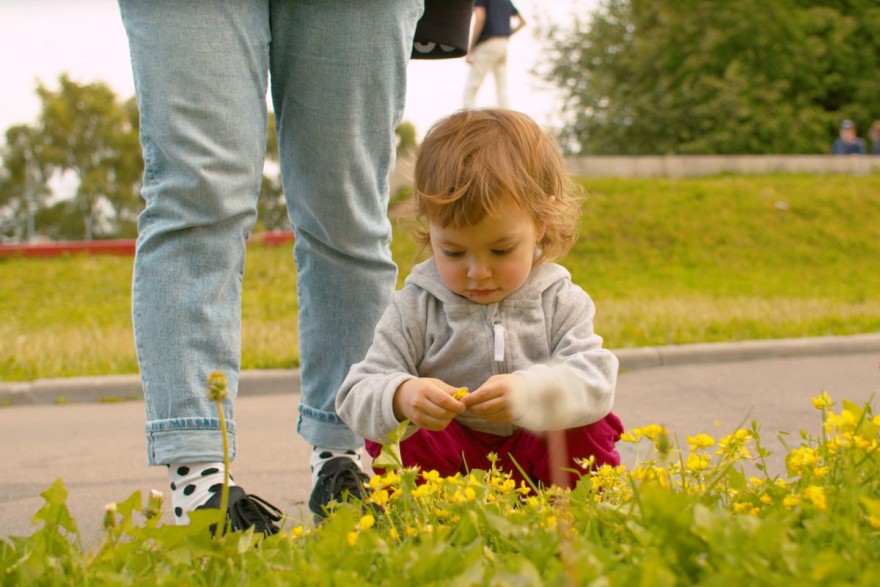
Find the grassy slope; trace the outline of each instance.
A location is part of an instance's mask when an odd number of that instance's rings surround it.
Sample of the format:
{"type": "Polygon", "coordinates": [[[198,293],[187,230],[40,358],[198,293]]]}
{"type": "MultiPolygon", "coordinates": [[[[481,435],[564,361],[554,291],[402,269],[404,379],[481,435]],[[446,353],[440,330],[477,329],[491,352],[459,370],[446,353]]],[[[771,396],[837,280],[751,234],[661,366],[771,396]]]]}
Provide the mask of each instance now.
{"type": "MultiPolygon", "coordinates": [[[[609,347],[839,334],[880,331],[880,177],[781,175],[777,176],[731,176],[678,180],[595,179],[584,182],[590,197],[585,201],[581,240],[563,262],[598,304],[597,328],[609,347]]],[[[0,259],[0,381],[61,376],[135,372],[129,304],[132,259],[113,257],[68,257],[59,259],[0,259]]],[[[243,363],[246,368],[292,367],[297,362],[295,272],[288,247],[249,249],[244,298],[243,363]]],[[[396,223],[394,252],[404,276],[414,262],[416,250],[402,221],[396,223]]]]}

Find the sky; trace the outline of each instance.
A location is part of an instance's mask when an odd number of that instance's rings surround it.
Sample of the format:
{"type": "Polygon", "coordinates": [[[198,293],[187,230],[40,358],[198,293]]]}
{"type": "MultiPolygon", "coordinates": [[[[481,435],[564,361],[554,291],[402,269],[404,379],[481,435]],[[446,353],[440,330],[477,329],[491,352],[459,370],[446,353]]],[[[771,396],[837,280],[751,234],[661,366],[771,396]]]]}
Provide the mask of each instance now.
{"type": "MultiPolygon", "coordinates": [[[[66,72],[75,81],[82,84],[100,81],[107,83],[122,100],[134,94],[127,42],[116,0],[0,0],[0,137],[11,125],[35,123],[39,113],[39,103],[35,90],[39,80],[50,89],[56,89],[59,75],[66,72]]],[[[560,105],[553,88],[532,75],[531,71],[541,59],[541,45],[534,35],[538,21],[565,22],[574,10],[583,16],[594,8],[599,0],[514,0],[529,25],[510,39],[508,73],[511,108],[528,113],[544,127],[558,126],[560,105]]],[[[418,137],[422,137],[433,122],[459,108],[468,67],[463,58],[445,61],[414,61],[410,64],[406,111],[403,118],[415,125],[418,137]]],[[[478,95],[477,106],[494,106],[494,80],[487,78],[478,95]]]]}

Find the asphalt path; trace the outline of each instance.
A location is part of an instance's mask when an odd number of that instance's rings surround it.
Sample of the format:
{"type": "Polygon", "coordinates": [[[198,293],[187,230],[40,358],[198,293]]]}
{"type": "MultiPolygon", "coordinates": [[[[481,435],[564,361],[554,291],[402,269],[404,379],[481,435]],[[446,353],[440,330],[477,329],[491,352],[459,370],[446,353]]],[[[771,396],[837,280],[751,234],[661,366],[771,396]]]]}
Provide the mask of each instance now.
{"type": "MultiPolygon", "coordinates": [[[[623,370],[619,378],[615,408],[627,429],[651,423],[664,424],[684,445],[686,436],[703,431],[717,438],[754,419],[760,423],[763,441],[774,453],[770,460],[772,472],[783,473],[782,447],[776,433],[786,431],[788,444],[800,443],[800,429],[814,435],[820,433],[820,416],[809,400],[824,390],[838,401],[872,402],[876,412],[876,395],[880,388],[880,351],[868,352],[670,365],[623,370]]],[[[69,492],[68,505],[87,547],[100,540],[103,511],[107,504],[128,498],[134,491],[166,490],[167,482],[165,469],[146,466],[143,403],[137,400],[118,403],[85,403],[13,405],[0,410],[0,536],[27,536],[36,531],[30,520],[43,503],[40,493],[60,478],[69,492]]],[[[309,518],[306,504],[310,483],[308,467],[309,446],[295,432],[297,394],[256,393],[240,396],[236,404],[239,456],[233,466],[234,477],[248,490],[277,505],[296,523],[309,518]]],[[[638,454],[632,444],[619,445],[624,463],[631,466],[646,454],[638,454]]]]}

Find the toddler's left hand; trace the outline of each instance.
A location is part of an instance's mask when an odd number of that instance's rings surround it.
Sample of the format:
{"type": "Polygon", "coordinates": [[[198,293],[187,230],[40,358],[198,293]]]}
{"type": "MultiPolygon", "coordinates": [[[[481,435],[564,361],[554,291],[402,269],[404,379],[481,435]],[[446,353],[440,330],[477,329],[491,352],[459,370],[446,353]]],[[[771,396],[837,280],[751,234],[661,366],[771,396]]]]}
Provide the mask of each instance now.
{"type": "Polygon", "coordinates": [[[491,422],[508,423],[512,422],[514,417],[512,399],[514,389],[526,387],[526,380],[519,375],[511,374],[493,375],[478,388],[461,399],[461,401],[475,416],[491,422]]]}

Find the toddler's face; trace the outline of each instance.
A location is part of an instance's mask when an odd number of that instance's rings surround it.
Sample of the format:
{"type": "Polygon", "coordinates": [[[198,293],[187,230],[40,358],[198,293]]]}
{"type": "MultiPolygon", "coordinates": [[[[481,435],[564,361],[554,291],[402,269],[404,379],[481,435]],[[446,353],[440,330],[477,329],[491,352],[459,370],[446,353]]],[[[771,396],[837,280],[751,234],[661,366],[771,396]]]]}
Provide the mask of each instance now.
{"type": "Polygon", "coordinates": [[[521,287],[529,276],[535,256],[536,246],[542,235],[530,217],[521,209],[513,205],[502,207],[497,216],[486,216],[479,224],[462,227],[442,227],[432,222],[429,229],[432,250],[441,279],[452,291],[477,303],[488,304],[500,301],[521,287]]]}

